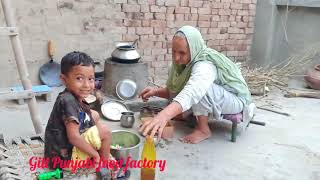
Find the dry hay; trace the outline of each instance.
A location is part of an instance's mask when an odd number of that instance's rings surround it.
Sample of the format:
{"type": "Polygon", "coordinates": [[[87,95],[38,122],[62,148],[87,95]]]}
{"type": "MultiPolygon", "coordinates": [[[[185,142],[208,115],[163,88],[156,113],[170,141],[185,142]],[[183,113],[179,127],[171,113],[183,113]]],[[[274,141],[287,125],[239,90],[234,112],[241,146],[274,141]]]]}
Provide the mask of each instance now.
{"type": "Polygon", "coordinates": [[[270,87],[275,87],[284,90],[285,87],[287,87],[289,78],[293,76],[306,76],[302,75],[295,74],[304,66],[310,63],[320,50],[320,45],[317,44],[308,49],[301,53],[292,56],[287,59],[281,63],[273,66],[262,67],[254,68],[250,68],[245,64],[241,64],[241,70],[244,77],[253,95],[264,95],[266,90],[270,87]]]}

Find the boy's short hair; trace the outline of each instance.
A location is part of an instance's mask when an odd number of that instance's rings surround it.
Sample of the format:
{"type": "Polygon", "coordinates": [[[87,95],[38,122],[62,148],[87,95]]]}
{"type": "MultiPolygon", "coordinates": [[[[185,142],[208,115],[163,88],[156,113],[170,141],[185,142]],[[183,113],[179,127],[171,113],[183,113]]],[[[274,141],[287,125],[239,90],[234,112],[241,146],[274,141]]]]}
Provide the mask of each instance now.
{"type": "Polygon", "coordinates": [[[67,75],[70,71],[73,66],[81,65],[82,66],[93,66],[94,68],[94,62],[92,58],[88,55],[86,53],[75,51],[74,51],[67,54],[62,58],[61,63],[61,73],[65,75],[67,75]]]}

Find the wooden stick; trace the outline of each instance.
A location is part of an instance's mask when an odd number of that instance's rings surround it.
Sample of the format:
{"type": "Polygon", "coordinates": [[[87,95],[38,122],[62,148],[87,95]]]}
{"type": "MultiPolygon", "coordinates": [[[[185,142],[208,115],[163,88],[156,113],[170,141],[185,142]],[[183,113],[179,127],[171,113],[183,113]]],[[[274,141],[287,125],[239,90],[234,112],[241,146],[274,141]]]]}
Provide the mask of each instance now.
{"type": "Polygon", "coordinates": [[[282,112],[275,110],[270,109],[261,107],[256,107],[259,109],[272,112],[283,115],[288,116],[290,116],[290,114],[283,112],[282,112]]]}
{"type": "Polygon", "coordinates": [[[285,93],[285,97],[289,98],[296,97],[300,97],[315,98],[320,99],[320,90],[319,92],[311,91],[294,91],[290,90],[292,91],[288,91],[286,95],[285,93]]]}

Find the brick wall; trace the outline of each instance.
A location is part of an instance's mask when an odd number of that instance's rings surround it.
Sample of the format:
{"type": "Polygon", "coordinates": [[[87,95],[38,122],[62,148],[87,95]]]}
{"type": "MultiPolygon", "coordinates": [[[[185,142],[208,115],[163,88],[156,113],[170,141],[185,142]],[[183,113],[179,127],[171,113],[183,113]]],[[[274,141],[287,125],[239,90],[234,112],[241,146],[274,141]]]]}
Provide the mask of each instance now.
{"type": "Polygon", "coordinates": [[[172,0],[168,1],[162,0],[119,0],[114,2],[121,4],[121,12],[125,13],[126,18],[123,21],[123,26],[128,27],[128,32],[122,36],[123,41],[133,41],[139,37],[139,42],[138,46],[139,50],[143,56],[143,60],[149,63],[149,72],[150,76],[155,83],[164,84],[167,77],[168,67],[171,61],[171,40],[174,32],[180,27],[184,25],[191,25],[199,28],[208,46],[226,54],[230,58],[240,61],[247,59],[250,47],[253,30],[253,22],[255,14],[256,0],[172,0]]]}
{"type": "MultiPolygon", "coordinates": [[[[102,60],[109,57],[117,42],[126,41],[133,41],[139,38],[138,49],[144,61],[149,63],[149,77],[157,84],[164,84],[168,73],[168,67],[171,62],[171,40],[174,33],[178,28],[184,25],[191,25],[199,28],[208,46],[224,53],[230,58],[241,61],[246,60],[249,52],[253,30],[253,22],[255,14],[256,0],[67,0],[51,1],[29,0],[23,1],[13,0],[18,25],[31,77],[34,83],[38,81],[38,68],[48,60],[46,49],[47,40],[52,39],[56,44],[56,50],[55,59],[59,61],[63,55],[72,50],[84,51],[96,59],[102,60]]],[[[0,74],[16,74],[1,82],[0,87],[19,82],[11,49],[7,38],[0,36],[0,56],[2,60],[0,64],[0,74]]],[[[0,26],[4,26],[3,14],[0,9],[0,26]]]]}

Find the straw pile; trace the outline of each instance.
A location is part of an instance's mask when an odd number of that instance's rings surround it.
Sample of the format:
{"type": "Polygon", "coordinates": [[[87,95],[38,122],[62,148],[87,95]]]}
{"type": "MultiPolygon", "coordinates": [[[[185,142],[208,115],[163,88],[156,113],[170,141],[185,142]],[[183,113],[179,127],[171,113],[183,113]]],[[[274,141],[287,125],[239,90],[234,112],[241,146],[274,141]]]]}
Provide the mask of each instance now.
{"type": "Polygon", "coordinates": [[[269,91],[269,87],[274,87],[278,88],[282,90],[287,87],[289,78],[293,76],[305,76],[296,74],[303,66],[311,62],[318,53],[320,49],[318,44],[318,46],[314,46],[299,54],[290,57],[286,60],[281,63],[274,66],[251,68],[245,64],[241,64],[241,70],[244,77],[249,86],[250,90],[253,95],[265,95],[266,92],[269,91]]]}

